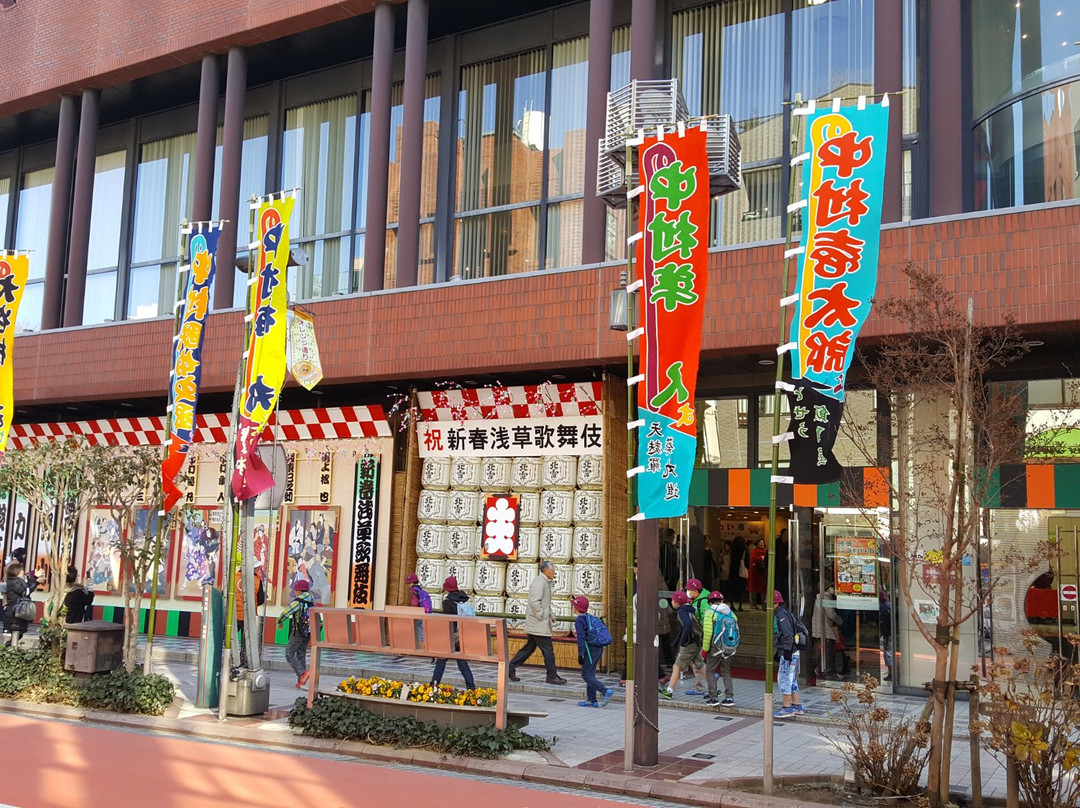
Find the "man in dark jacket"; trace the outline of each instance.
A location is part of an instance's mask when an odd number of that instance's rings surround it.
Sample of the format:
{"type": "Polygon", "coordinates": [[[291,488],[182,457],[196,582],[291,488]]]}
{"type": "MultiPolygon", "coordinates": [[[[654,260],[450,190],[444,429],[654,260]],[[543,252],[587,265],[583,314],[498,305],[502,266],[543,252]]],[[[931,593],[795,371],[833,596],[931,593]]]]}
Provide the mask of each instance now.
{"type": "MultiPolygon", "coordinates": [[[[444,614],[455,615],[459,614],[459,606],[469,600],[468,595],[459,589],[456,577],[451,576],[446,578],[443,587],[444,595],[442,603],[442,610],[444,614]]],[[[471,669],[466,660],[456,660],[459,671],[464,679],[467,690],[473,690],[476,686],[471,669]]],[[[439,686],[447,663],[446,658],[441,658],[436,661],[431,683],[434,686],[439,686]]],[[[455,651],[459,647],[455,639],[455,651]]]]}
{"type": "Polygon", "coordinates": [[[782,698],[782,707],[774,713],[774,718],[781,719],[801,715],[805,712],[799,702],[798,672],[799,654],[796,642],[796,634],[801,630],[793,613],[788,609],[780,592],[774,590],[774,638],[776,654],[779,660],[777,675],[777,682],[782,698]]]}
{"type": "Polygon", "coordinates": [[[732,607],[742,611],[742,604],[745,599],[747,579],[740,574],[745,559],[747,569],[749,565],[748,551],[745,540],[742,536],[737,534],[731,545],[728,577],[726,583],[727,596],[732,607]]]}

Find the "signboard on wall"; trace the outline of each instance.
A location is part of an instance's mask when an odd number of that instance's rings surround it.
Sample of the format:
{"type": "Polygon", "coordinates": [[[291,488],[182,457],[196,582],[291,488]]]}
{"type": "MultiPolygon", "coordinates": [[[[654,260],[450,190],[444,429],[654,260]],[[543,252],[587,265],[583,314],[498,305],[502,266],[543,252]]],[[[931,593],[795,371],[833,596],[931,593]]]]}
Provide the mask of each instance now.
{"type": "Polygon", "coordinates": [[[366,455],[359,458],[357,463],[355,497],[353,516],[353,541],[349,579],[349,607],[354,608],[371,608],[374,604],[374,592],[377,531],[377,512],[379,460],[376,456],[366,455]]]}
{"type": "Polygon", "coordinates": [[[835,537],[835,583],[837,608],[843,609],[875,611],[879,609],[877,577],[877,539],[873,537],[835,537]]]}
{"type": "Polygon", "coordinates": [[[486,497],[481,542],[481,555],[482,559],[500,561],[513,560],[517,559],[519,516],[519,498],[515,495],[493,495],[486,497]]]}
{"type": "Polygon", "coordinates": [[[602,453],[602,415],[553,418],[535,418],[421,422],[417,424],[420,457],[508,457],[558,455],[586,455],[602,453]]]}

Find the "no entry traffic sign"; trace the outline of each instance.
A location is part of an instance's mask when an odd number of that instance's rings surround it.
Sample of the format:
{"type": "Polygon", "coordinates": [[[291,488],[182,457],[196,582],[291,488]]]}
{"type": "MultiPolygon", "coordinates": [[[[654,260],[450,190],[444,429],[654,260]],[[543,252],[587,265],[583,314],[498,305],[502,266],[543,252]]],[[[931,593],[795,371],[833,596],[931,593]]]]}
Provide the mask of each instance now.
{"type": "Polygon", "coordinates": [[[1078,594],[1077,586],[1072,584],[1063,584],[1060,588],[1060,597],[1062,602],[1077,602],[1078,594]]]}

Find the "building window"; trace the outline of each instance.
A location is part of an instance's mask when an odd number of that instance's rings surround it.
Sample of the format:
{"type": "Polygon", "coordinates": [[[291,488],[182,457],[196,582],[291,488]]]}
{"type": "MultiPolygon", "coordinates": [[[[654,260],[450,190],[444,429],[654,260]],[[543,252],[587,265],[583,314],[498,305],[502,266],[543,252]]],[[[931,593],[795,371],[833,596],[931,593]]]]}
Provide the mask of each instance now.
{"type": "Polygon", "coordinates": [[[292,242],[308,251],[309,262],[306,266],[289,268],[288,283],[292,294],[298,299],[313,299],[351,291],[350,280],[351,241],[353,224],[353,180],[355,173],[357,126],[357,96],[344,96],[287,111],[282,154],[282,189],[301,189],[292,216],[292,242]]]}
{"type": "Polygon", "coordinates": [[[455,274],[463,278],[491,277],[540,269],[540,222],[545,152],[547,58],[544,49],[520,55],[467,67],[462,70],[459,109],[456,218],[455,225],[455,274]]]}
{"type": "Polygon", "coordinates": [[[48,236],[54,168],[48,168],[24,173],[19,193],[15,244],[18,249],[30,251],[30,258],[28,280],[20,306],[17,323],[17,331],[39,331],[41,327],[45,268],[48,256],[48,236]]]}
{"type": "MultiPolygon", "coordinates": [[[[267,164],[269,117],[264,115],[245,120],[244,124],[239,201],[239,225],[236,250],[238,263],[242,264],[248,260],[249,252],[247,247],[254,239],[253,219],[249,207],[252,198],[266,194],[266,168],[267,164]]],[[[223,127],[218,127],[218,143],[216,149],[212,219],[217,220],[220,216],[220,193],[223,127]]],[[[245,282],[234,282],[233,307],[244,307],[247,288],[245,282]]],[[[226,268],[218,264],[217,273],[230,271],[235,272],[235,268],[226,268]]]]}
{"type": "MultiPolygon", "coordinates": [[[[441,103],[439,75],[427,76],[425,84],[425,99],[423,111],[423,132],[420,216],[420,245],[417,281],[419,285],[434,284],[435,253],[434,249],[435,211],[437,200],[438,145],[441,103]]],[[[403,143],[403,84],[394,84],[392,91],[391,129],[386,249],[384,289],[395,288],[398,251],[397,229],[400,200],[401,150],[403,143]]]]}
{"type": "Polygon", "coordinates": [[[748,464],[748,417],[749,401],[746,396],[699,400],[696,407],[700,432],[697,465],[701,466],[723,468],[745,468],[748,464]]]}
{"type": "Polygon", "coordinates": [[[7,245],[7,230],[8,212],[10,199],[10,178],[4,177],[0,177],[0,249],[7,245]]]}
{"type": "MultiPolygon", "coordinates": [[[[631,34],[629,26],[623,26],[613,30],[610,81],[609,89],[613,91],[629,83],[630,69],[630,50],[631,34]]],[[[613,209],[608,206],[606,214],[605,241],[605,260],[609,261],[626,260],[626,250],[627,243],[626,224],[626,209],[613,209]]],[[[589,193],[594,193],[596,189],[585,189],[589,193]]]]}
{"type": "Polygon", "coordinates": [[[126,151],[119,151],[96,157],[86,279],[82,320],[83,325],[97,324],[112,320],[116,315],[116,296],[122,214],[125,186],[126,151]]]}

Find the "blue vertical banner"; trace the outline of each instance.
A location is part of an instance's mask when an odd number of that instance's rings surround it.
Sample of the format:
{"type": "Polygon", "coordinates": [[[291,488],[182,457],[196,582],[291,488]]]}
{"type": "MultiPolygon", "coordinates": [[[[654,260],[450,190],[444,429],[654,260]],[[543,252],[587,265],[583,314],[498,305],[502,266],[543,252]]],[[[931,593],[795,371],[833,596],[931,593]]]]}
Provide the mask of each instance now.
{"type": "Polygon", "coordinates": [[[886,101],[880,104],[861,104],[857,107],[830,107],[808,114],[806,140],[807,157],[803,164],[804,211],[801,251],[798,256],[795,313],[791,327],[793,390],[788,392],[792,415],[791,469],[796,483],[821,483],[839,480],[841,468],[832,451],[842,416],[846,374],[852,361],[856,339],[870,311],[878,274],[881,214],[886,158],[889,107],[886,101]]]}

